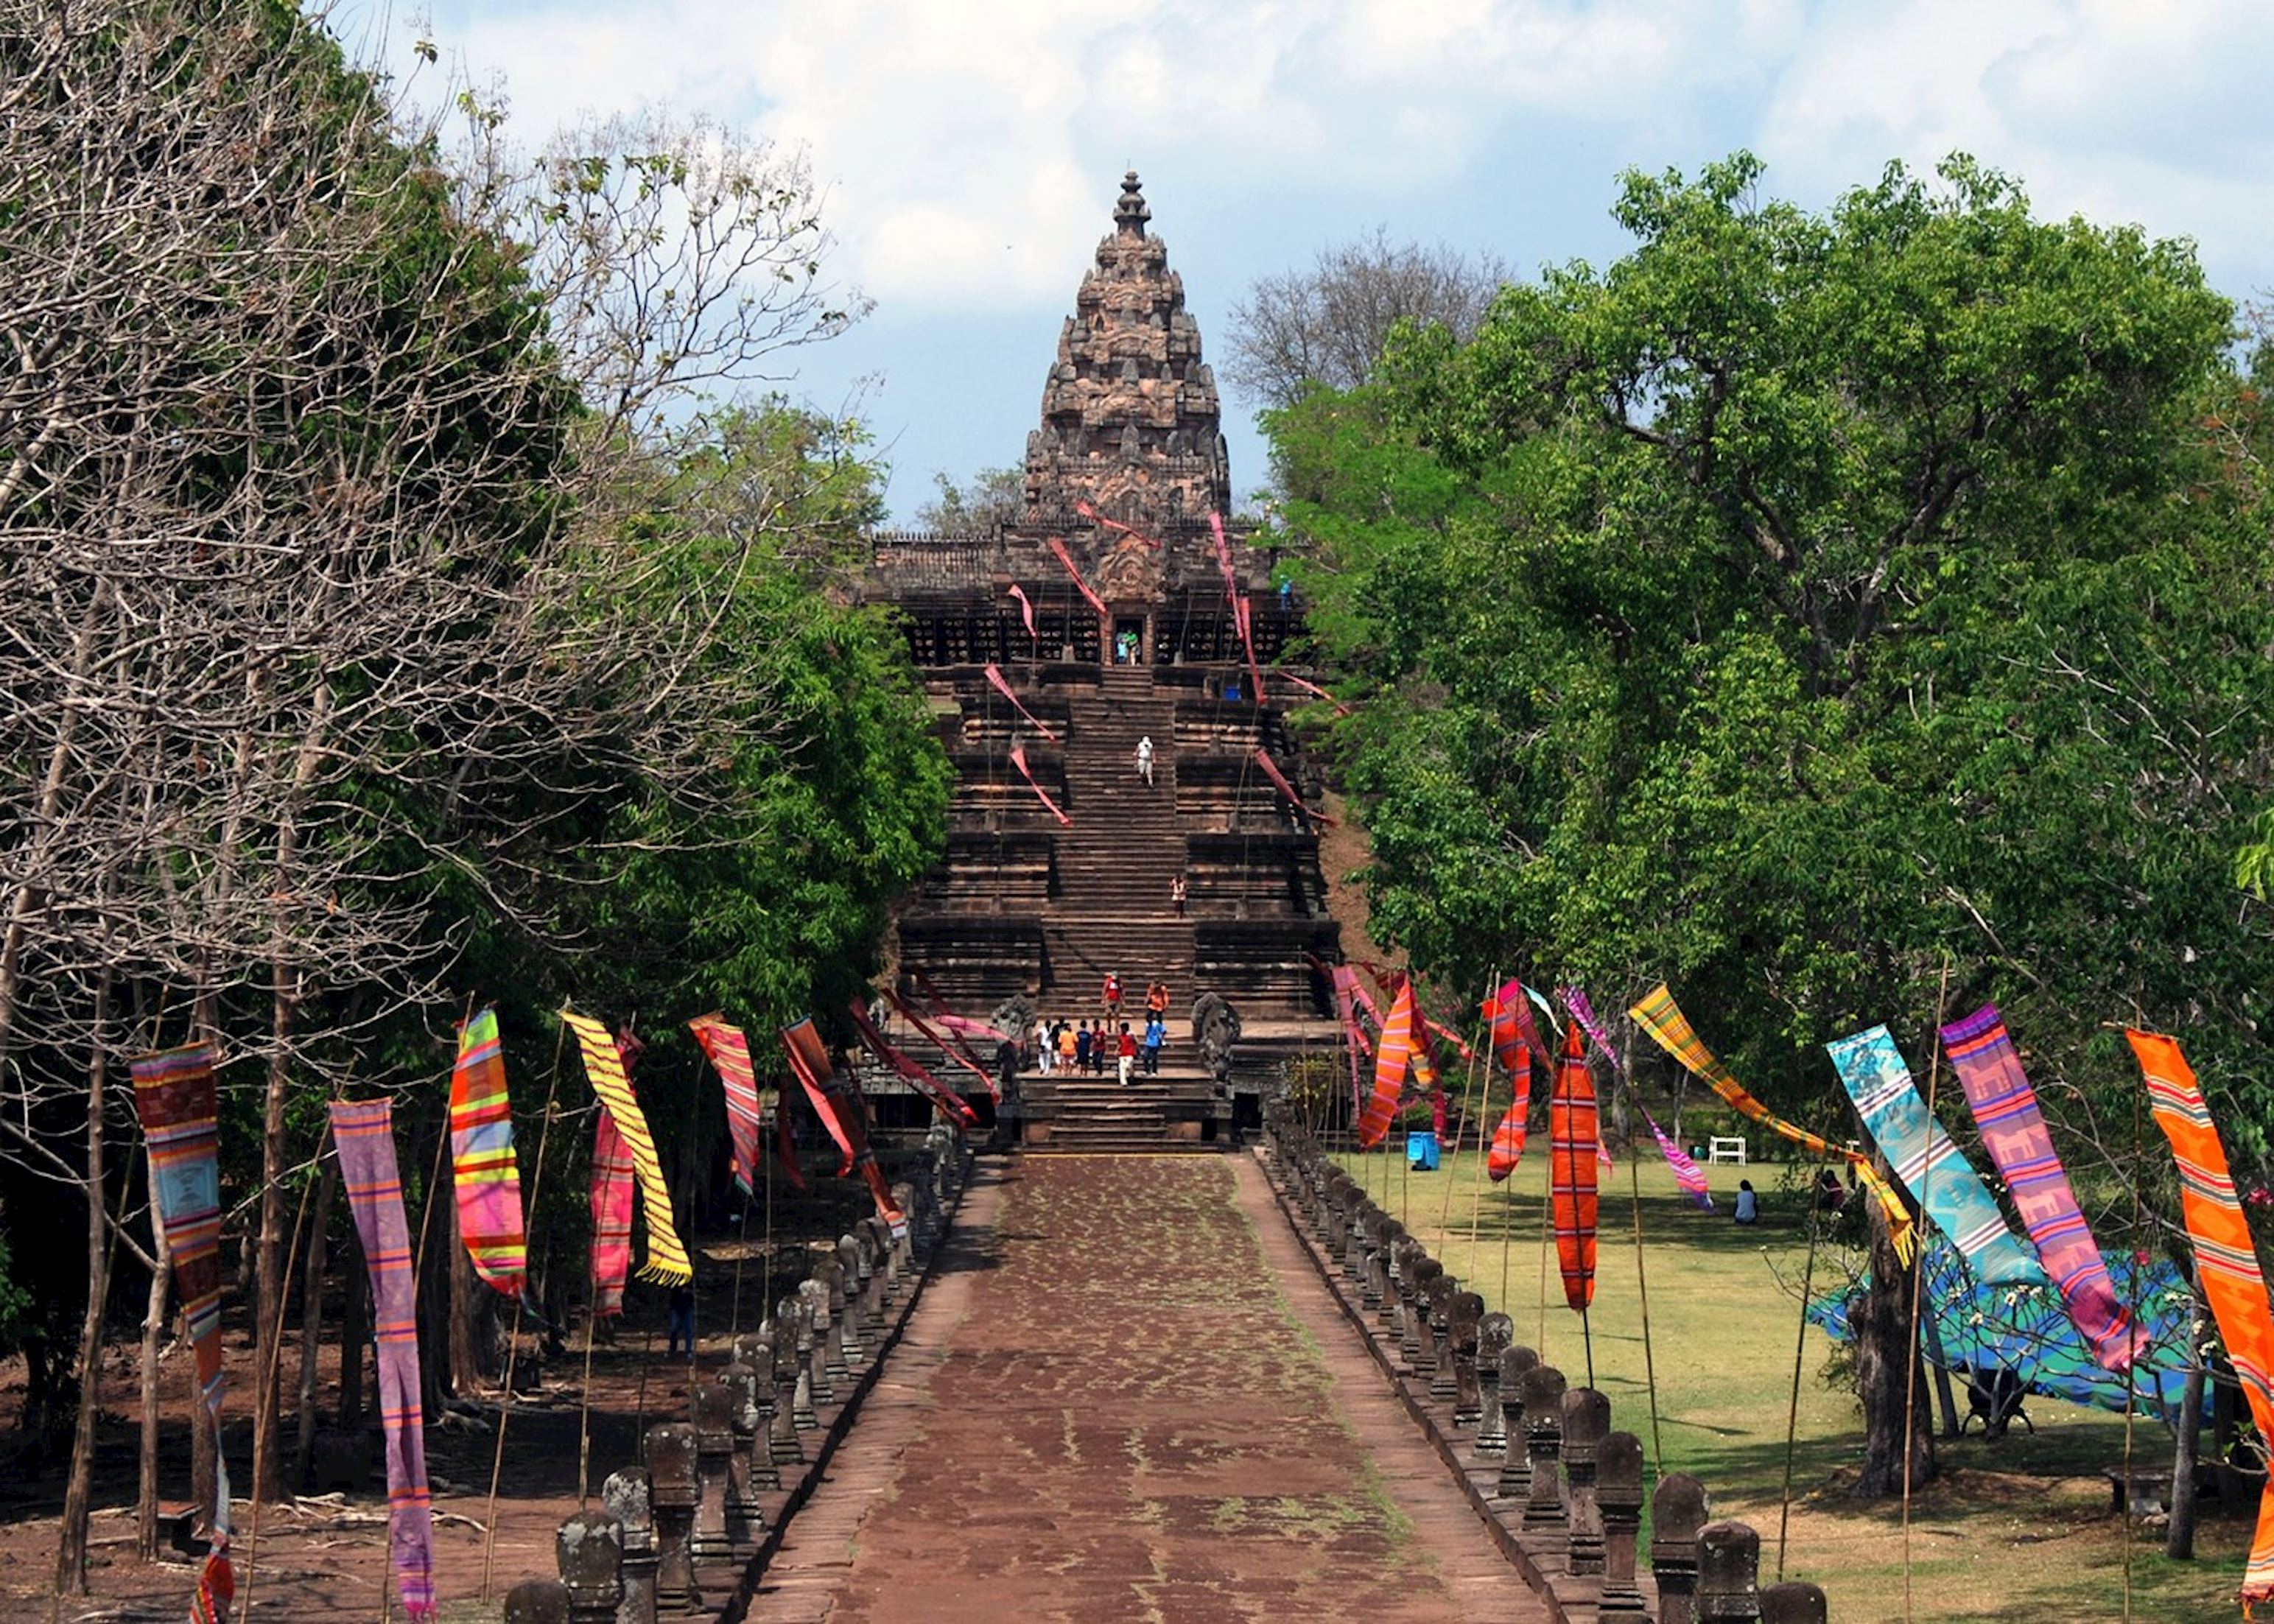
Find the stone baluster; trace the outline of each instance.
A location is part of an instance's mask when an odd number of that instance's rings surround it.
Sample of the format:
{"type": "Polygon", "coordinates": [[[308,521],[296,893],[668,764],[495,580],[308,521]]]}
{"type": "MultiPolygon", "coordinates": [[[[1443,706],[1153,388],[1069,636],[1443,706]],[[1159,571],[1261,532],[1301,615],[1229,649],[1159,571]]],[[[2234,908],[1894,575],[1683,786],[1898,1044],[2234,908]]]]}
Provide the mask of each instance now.
{"type": "Polygon", "coordinates": [[[794,1402],[794,1415],[800,1430],[811,1430],[818,1425],[817,1403],[826,1401],[825,1358],[818,1333],[818,1315],[813,1300],[817,1286],[809,1279],[799,1285],[791,1310],[799,1366],[794,1402]]]}
{"type": "Polygon", "coordinates": [[[614,1624],[624,1594],[621,1575],[624,1549],[624,1529],[614,1517],[593,1512],[577,1512],[562,1522],[556,1532],[556,1564],[568,1599],[567,1617],[570,1624],[614,1624]]]}
{"type": "Polygon", "coordinates": [[[1698,1536],[1707,1521],[1707,1502],[1703,1485],[1689,1473],[1674,1472],[1661,1477],[1653,1495],[1651,1558],[1659,1599],[1658,1624],[1696,1624],[1695,1601],[1698,1581],[1698,1536]]]}
{"type": "Polygon", "coordinates": [[[609,1476],[602,1488],[602,1503],[608,1515],[616,1521],[621,1531],[621,1579],[623,1596],[614,1614],[614,1624],[656,1624],[658,1607],[658,1557],[649,1477],[644,1467],[629,1467],[609,1476]]]}
{"type": "Polygon", "coordinates": [[[730,1464],[734,1451],[732,1395],[714,1381],[697,1382],[689,1395],[689,1413],[696,1440],[698,1497],[689,1549],[697,1563],[731,1560],[735,1543],[727,1525],[730,1464]]]}
{"type": "Polygon", "coordinates": [[[815,1277],[822,1289],[817,1296],[817,1307],[823,1318],[819,1329],[824,1352],[824,1367],[830,1381],[831,1392],[822,1396],[832,1398],[836,1382],[850,1378],[851,1367],[845,1343],[847,1301],[843,1267],[833,1250],[822,1255],[817,1262],[815,1277]]]}
{"type": "Polygon", "coordinates": [[[1400,1352],[1409,1369],[1418,1375],[1430,1374],[1434,1344],[1428,1331],[1426,1292],[1428,1281],[1442,1276],[1442,1266],[1425,1254],[1418,1244],[1410,1242],[1400,1289],[1401,1312],[1400,1331],[1400,1352]]]}
{"type": "Polygon", "coordinates": [[[1762,1624],[1828,1624],[1828,1600],[1823,1590],[1814,1583],[1803,1582],[1785,1582],[1759,1591],[1759,1617],[1762,1624]]]}
{"type": "Polygon", "coordinates": [[[764,1518],[753,1473],[752,1451],[760,1436],[755,1370],[737,1355],[721,1372],[718,1380],[731,1395],[733,1435],[728,1471],[728,1524],[738,1558],[749,1555],[755,1549],[757,1535],[763,1531],[764,1518]]]}
{"type": "Polygon", "coordinates": [[[1362,1306],[1380,1312],[1389,1289],[1386,1226],[1386,1217],[1376,1210],[1369,1213],[1364,1229],[1365,1259],[1360,1293],[1362,1306]]]}
{"type": "Polygon", "coordinates": [[[1535,1365],[1522,1379],[1525,1443],[1529,1464],[1528,1495],[1520,1524],[1525,1533],[1540,1535],[1556,1547],[1562,1547],[1568,1534],[1569,1522],[1560,1462],[1565,1378],[1558,1369],[1544,1365],[1535,1365]]]}
{"type": "Polygon", "coordinates": [[[1474,1453],[1482,1456],[1503,1456],[1506,1452],[1507,1434],[1504,1414],[1500,1396],[1500,1368],[1502,1356],[1512,1345],[1513,1324],[1509,1315],[1496,1312],[1486,1314],[1479,1320],[1477,1343],[1472,1363],[1479,1384],[1479,1426],[1473,1443],[1474,1453]]]}
{"type": "Polygon", "coordinates": [[[1500,1359],[1499,1393],[1505,1440],[1497,1497],[1504,1500],[1528,1500],[1531,1483],[1529,1453],[1525,1422],[1524,1376],[1540,1363],[1535,1350],[1517,1344],[1504,1350],[1500,1359]]]}
{"type": "Polygon", "coordinates": [[[802,1366],[795,1351],[795,1330],[786,1300],[775,1315],[772,1356],[775,1394],[770,1447],[775,1464],[803,1463],[805,1457],[795,1419],[796,1390],[802,1379],[802,1366]]]}
{"type": "Polygon", "coordinates": [[[1733,1521],[1709,1522],[1698,1535],[1697,1616],[1699,1624],[1751,1624],[1761,1617],[1760,1598],[1757,1589],[1759,1536],[1748,1523],[1733,1521]]]}
{"type": "Polygon", "coordinates": [[[503,1610],[504,1624],[567,1624],[570,1617],[568,1592],[556,1579],[532,1579],[517,1583],[506,1595],[503,1610]]]}
{"type": "Polygon", "coordinates": [[[885,1294],[886,1259],[892,1244],[889,1227],[879,1218],[870,1216],[855,1229],[862,1243],[861,1271],[861,1307],[864,1344],[871,1348],[882,1341],[886,1321],[885,1294]]]}
{"type": "Polygon", "coordinates": [[[1601,1517],[1604,1552],[1603,1581],[1598,1619],[1644,1620],[1649,1615],[1638,1583],[1638,1545],[1644,1500],[1643,1453],[1638,1439],[1632,1433],[1613,1431],[1605,1437],[1597,1452],[1595,1493],[1601,1517]]]}
{"type": "Polygon", "coordinates": [[[840,1353],[848,1371],[858,1368],[866,1362],[865,1335],[860,1312],[862,1273],[862,1249],[861,1241],[850,1232],[841,1235],[836,1247],[839,1289],[842,1301],[839,1311],[840,1353]]]}
{"type": "Polygon", "coordinates": [[[772,1451],[772,1426],[776,1401],[773,1351],[770,1342],[753,1335],[737,1341],[737,1358],[749,1368],[755,1413],[754,1428],[749,1452],[749,1481],[753,1490],[778,1490],[781,1485],[772,1451]]]}
{"type": "Polygon", "coordinates": [[[1464,1291],[1452,1294],[1447,1307],[1448,1339],[1454,1386],[1452,1422],[1456,1428],[1477,1425],[1481,1413],[1481,1392],[1478,1360],[1480,1324],[1484,1315],[1484,1304],[1480,1294],[1464,1291]]]}
{"type": "Polygon", "coordinates": [[[1562,1435],[1561,1449],[1570,1530],[1570,1572],[1578,1576],[1598,1576],[1605,1572],[1605,1530],[1597,1496],[1597,1472],[1600,1446],[1609,1431],[1610,1406],[1608,1397],[1597,1390],[1584,1387],[1567,1391],[1562,1397],[1562,1435]]]}
{"type": "Polygon", "coordinates": [[[648,1428],[643,1440],[643,1455],[650,1483],[658,1554],[657,1599],[659,1614],[682,1615],[701,1611],[704,1603],[696,1581],[690,1538],[700,1498],[696,1430],[685,1424],[667,1423],[648,1428]]]}
{"type": "Polygon", "coordinates": [[[1455,1279],[1442,1271],[1424,1280],[1425,1331],[1430,1398],[1440,1402],[1450,1402],[1457,1394],[1457,1382],[1452,1365],[1449,1322],[1450,1303],[1458,1291],[1455,1279]]]}
{"type": "Polygon", "coordinates": [[[1344,1278],[1354,1283],[1362,1283],[1366,1274],[1367,1250],[1367,1224],[1373,1214],[1372,1206],[1355,1185],[1346,1185],[1347,1214],[1343,1259],[1344,1278]]]}
{"type": "Polygon", "coordinates": [[[834,1256],[825,1256],[814,1261],[814,1273],[797,1288],[806,1307],[809,1327],[805,1342],[813,1400],[817,1405],[830,1403],[835,1396],[832,1367],[832,1320],[829,1310],[830,1289],[823,1274],[834,1268],[834,1256]]]}

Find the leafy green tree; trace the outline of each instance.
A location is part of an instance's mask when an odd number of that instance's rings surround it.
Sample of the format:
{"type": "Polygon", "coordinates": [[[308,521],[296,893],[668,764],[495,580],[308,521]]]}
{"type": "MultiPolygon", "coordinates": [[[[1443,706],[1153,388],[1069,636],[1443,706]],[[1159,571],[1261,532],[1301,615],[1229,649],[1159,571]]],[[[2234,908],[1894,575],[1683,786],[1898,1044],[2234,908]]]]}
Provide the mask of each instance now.
{"type": "MultiPolygon", "coordinates": [[[[1995,996],[2076,1134],[2113,1156],[2116,1089],[2137,1090],[2110,1017],[2180,1030],[2254,1155],[2271,1119],[2236,1086],[2265,1068],[2270,915],[2234,886],[2234,854],[2274,779],[2267,733],[2274,626],[2264,509],[2214,429],[2245,392],[2228,359],[2233,309],[2205,284],[2189,246],[2086,222],[2036,220],[2018,184],[1957,157],[1929,181],[1897,167],[1818,214],[1759,196],[1760,165],[1743,154],[1698,177],[1628,175],[1615,212],[1637,246],[1605,269],[1573,263],[1505,290],[1472,342],[1408,328],[1362,390],[1313,395],[1269,421],[1291,524],[1310,539],[1321,653],[1372,699],[1339,737],[1345,775],[1367,812],[1374,928],[1444,980],[1474,987],[1496,967],[1577,979],[1606,1004],[1666,977],[1748,1084],[1790,1114],[1826,1123],[1847,1115],[1820,1043],[1883,1019],[1923,1064],[1935,1014],[1995,996]]],[[[1901,1346],[1866,1385],[1865,1493],[1901,1481],[1901,1346]]]]}

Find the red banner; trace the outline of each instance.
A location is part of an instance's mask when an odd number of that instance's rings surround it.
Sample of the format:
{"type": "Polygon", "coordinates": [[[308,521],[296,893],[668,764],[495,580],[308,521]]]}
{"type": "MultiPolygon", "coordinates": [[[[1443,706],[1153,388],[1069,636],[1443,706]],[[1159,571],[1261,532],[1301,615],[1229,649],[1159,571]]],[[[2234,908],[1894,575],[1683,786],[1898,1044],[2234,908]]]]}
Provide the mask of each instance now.
{"type": "MultiPolygon", "coordinates": [[[[986,1069],[960,1041],[953,1035],[936,1029],[893,992],[887,989],[884,996],[897,1011],[922,1036],[980,1079],[995,1101],[1000,1103],[999,1087],[992,1072],[986,1069]]],[[[937,1003],[937,995],[932,993],[934,1003],[937,1003]]]]}
{"type": "Polygon", "coordinates": [[[1039,640],[1035,625],[1033,606],[1020,586],[1013,583],[1008,589],[1009,592],[1020,604],[1025,628],[1030,638],[1039,640]]]}
{"type": "Polygon", "coordinates": [[[1580,1028],[1574,1022],[1567,1030],[1564,1050],[1551,1096],[1551,1207],[1559,1266],[1570,1308],[1583,1312],[1591,1303],[1595,1282],[1598,1205],[1599,1147],[1598,1104],[1580,1028]]]}
{"type": "Polygon", "coordinates": [[[1009,752],[1009,760],[1026,779],[1037,797],[1062,825],[1070,825],[1072,821],[1042,788],[1035,780],[1028,764],[1021,744],[1014,742],[1009,752]]]}
{"type": "Polygon", "coordinates": [[[1334,827],[1336,820],[1325,815],[1313,812],[1302,801],[1276,764],[1260,745],[1254,752],[1254,758],[1265,774],[1298,811],[1314,822],[1328,827],[1334,827]]]}
{"type": "Polygon", "coordinates": [[[1047,545],[1061,563],[1081,594],[1101,616],[1108,613],[1107,606],[1082,578],[1062,538],[1052,536],[1047,539],[1047,545]]]}
{"type": "Polygon", "coordinates": [[[1519,1162],[1526,1143],[1531,1080],[1531,1054],[1519,1043],[1512,1046],[1513,1064],[1509,1068],[1514,1092],[1513,1101],[1495,1131],[1488,1152],[1487,1172],[1492,1182],[1500,1183],[1511,1175],[1519,1162]]]}
{"type": "Polygon", "coordinates": [[[1303,690],[1332,704],[1339,715],[1346,717],[1354,714],[1352,709],[1322,688],[1282,667],[1275,667],[1275,674],[1284,678],[1303,690]]]}
{"type": "Polygon", "coordinates": [[[1232,600],[1235,623],[1241,637],[1254,691],[1254,699],[1259,705],[1267,702],[1264,683],[1254,646],[1251,599],[1242,594],[1232,600]]]}
{"type": "Polygon", "coordinates": [[[985,675],[991,685],[1010,702],[1014,709],[1040,732],[1042,735],[1054,744],[1061,742],[1048,726],[1026,709],[995,663],[990,662],[984,667],[985,675]]]}
{"type": "Polygon", "coordinates": [[[809,1016],[782,1029],[780,1039],[789,1064],[826,1131],[840,1147],[843,1159],[838,1173],[841,1177],[852,1170],[856,1158],[852,1127],[842,1112],[843,1099],[827,1085],[833,1079],[833,1067],[809,1016]]]}
{"type": "Polygon", "coordinates": [[[1411,986],[1401,988],[1382,1031],[1377,1047],[1374,1089],[1357,1125],[1358,1142],[1361,1147],[1371,1149],[1382,1142],[1397,1109],[1412,1053],[1413,1008],[1411,986]]]}
{"type": "Polygon", "coordinates": [[[1158,548],[1162,544],[1157,540],[1130,526],[1104,516],[1097,512],[1086,500],[1076,502],[1076,512],[1103,528],[1129,536],[1149,546],[1158,548]]]}
{"type": "Polygon", "coordinates": [[[960,1128],[975,1126],[978,1118],[968,1103],[914,1058],[892,1045],[873,1021],[858,998],[850,1004],[850,1014],[861,1041],[877,1059],[945,1112],[960,1128]]]}
{"type": "Polygon", "coordinates": [[[1209,516],[1220,568],[1224,578],[1228,601],[1237,602],[1239,597],[1237,576],[1222,515],[1212,512],[1209,516]]]}

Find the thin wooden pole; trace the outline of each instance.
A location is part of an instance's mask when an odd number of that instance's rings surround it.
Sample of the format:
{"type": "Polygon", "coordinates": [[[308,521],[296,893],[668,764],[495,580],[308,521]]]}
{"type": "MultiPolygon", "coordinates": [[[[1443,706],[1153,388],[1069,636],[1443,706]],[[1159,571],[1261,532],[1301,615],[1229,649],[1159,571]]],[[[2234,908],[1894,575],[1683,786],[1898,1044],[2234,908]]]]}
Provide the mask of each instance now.
{"type": "MultiPolygon", "coordinates": [[[[1456,1157],[1471,1117],[1478,1069],[1477,1049],[1472,1048],[1467,1074],[1465,1080],[1461,1119],[1455,1124],[1453,1153],[1456,1157]]],[[[1444,1190],[1444,1198],[1441,1207],[1440,1230],[1449,1236],[1449,1209],[1454,1190],[1454,1182],[1448,1169],[1449,1175],[1444,1190]]]]}
{"type": "MultiPolygon", "coordinates": [[[[2133,1619],[2133,1461],[2136,1384],[2127,1358],[2124,1447],[2125,1490],[2124,1493],[2122,1620],[2127,1624],[2133,1619]]],[[[2127,1326],[2127,1353],[2133,1351],[2138,1320],[2139,1269],[2136,1260],[2130,1273],[2133,1302],[2127,1326]]],[[[2136,1169],[2141,1158],[2142,1125],[2140,1104],[2143,1091],[2135,1089],[2133,1093],[2133,1163],[2136,1169]]],[[[2136,1177],[2130,1181],[2133,1187],[2133,1237],[2136,1249],[2141,1221],[2141,1182],[2136,1177]]],[[[2195,1350],[2197,1357],[2201,1357],[2199,1347],[2195,1350]]]]}
{"type": "Polygon", "coordinates": [[[1779,1522],[1777,1580],[1781,1583],[1785,1570],[1790,1502],[1796,1444],[1797,1407],[1806,1343],[1807,1313],[1812,1286],[1812,1274],[1818,1237],[1818,1217],[1812,1199],[1809,1207],[1809,1235],[1788,1408],[1785,1461],[1779,1522]]]}
{"type": "MultiPolygon", "coordinates": [[[[525,1262],[522,1297],[516,1301],[508,1339],[508,1350],[486,1516],[483,1574],[480,1600],[486,1605],[490,1599],[497,1524],[496,1512],[507,1432],[515,1397],[514,1379],[516,1365],[521,1312],[528,1293],[525,1262]]],[[[550,1135],[556,1116],[557,1090],[567,1026],[565,1021],[557,1023],[556,1040],[538,1155],[527,1213],[534,1217],[541,1196],[550,1135]]]]}
{"type": "Polygon", "coordinates": [[[1662,1477],[1664,1471],[1660,1425],[1660,1411],[1648,1305],[1645,1249],[1639,1193],[1638,1160],[1630,1143],[1628,1154],[1641,1325],[1651,1423],[1654,1475],[1662,1477]]]}
{"type": "MultiPolygon", "coordinates": [[[[281,1344],[290,1292],[290,1283],[296,1272],[312,1186],[304,1184],[272,1323],[269,1327],[267,1381],[275,1381],[281,1361],[281,1344]]],[[[252,1524],[243,1554],[244,1578],[241,1616],[249,1617],[255,1579],[264,1498],[260,1492],[260,1469],[264,1462],[262,1432],[255,1429],[252,1524]]],[[[215,1447],[218,1455],[221,1442],[216,1430],[215,1447]]]]}
{"type": "MultiPolygon", "coordinates": [[[[1901,1530],[1905,1624],[1911,1624],[1913,1602],[1912,1585],[1911,1519],[1921,1306],[1930,1252],[1923,1226],[1914,1265],[1907,1356],[1901,1530]]],[[[1951,960],[1946,953],[1941,970],[1935,1022],[1936,1039],[1931,1047],[1930,1075],[1926,1097],[1927,1143],[1922,1149],[1919,1189],[1914,1192],[1923,1217],[1927,1206],[1941,1048],[1939,1034],[1946,1017],[1951,960]]]]}

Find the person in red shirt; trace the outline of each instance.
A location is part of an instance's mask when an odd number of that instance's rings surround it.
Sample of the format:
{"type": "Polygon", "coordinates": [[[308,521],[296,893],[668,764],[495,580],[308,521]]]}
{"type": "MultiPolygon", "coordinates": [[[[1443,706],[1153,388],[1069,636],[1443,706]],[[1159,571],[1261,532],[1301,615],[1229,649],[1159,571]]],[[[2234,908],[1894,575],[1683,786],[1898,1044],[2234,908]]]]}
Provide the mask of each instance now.
{"type": "Polygon", "coordinates": [[[1102,1000],[1109,1019],[1118,1019],[1122,999],[1122,989],[1117,974],[1108,972],[1103,981],[1102,1000]]]}
{"type": "Polygon", "coordinates": [[[1118,1053],[1118,1082],[1125,1086],[1129,1084],[1137,1051],[1137,1046],[1126,1021],[1119,1024],[1118,1053]]]}

